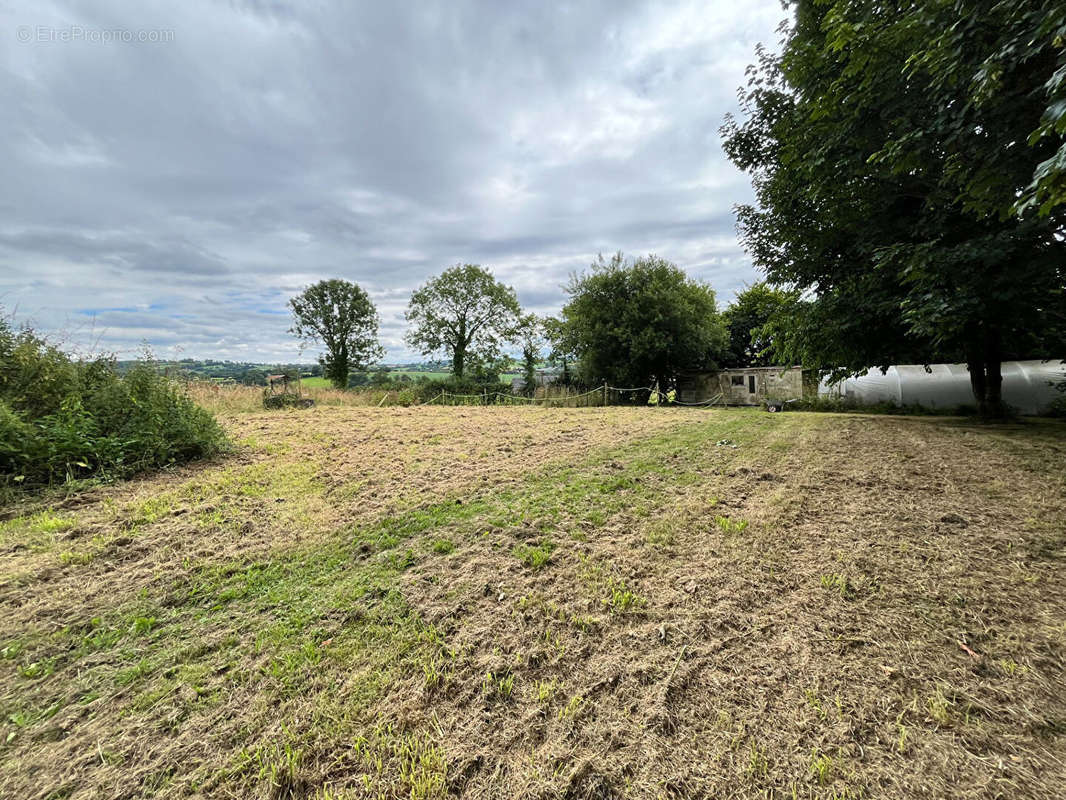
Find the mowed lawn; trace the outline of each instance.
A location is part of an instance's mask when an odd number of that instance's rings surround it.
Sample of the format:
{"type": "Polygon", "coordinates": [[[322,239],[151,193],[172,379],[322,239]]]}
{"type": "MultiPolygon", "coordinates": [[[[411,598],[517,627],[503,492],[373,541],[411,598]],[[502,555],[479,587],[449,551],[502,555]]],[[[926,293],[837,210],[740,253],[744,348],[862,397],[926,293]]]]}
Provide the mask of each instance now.
{"type": "Polygon", "coordinates": [[[240,446],[230,457],[80,494],[59,503],[3,509],[0,537],[0,792],[2,798],[358,798],[1061,797],[1066,781],[1066,425],[1044,421],[995,426],[951,419],[684,409],[386,408],[320,408],[230,415],[225,423],[240,446]]]}

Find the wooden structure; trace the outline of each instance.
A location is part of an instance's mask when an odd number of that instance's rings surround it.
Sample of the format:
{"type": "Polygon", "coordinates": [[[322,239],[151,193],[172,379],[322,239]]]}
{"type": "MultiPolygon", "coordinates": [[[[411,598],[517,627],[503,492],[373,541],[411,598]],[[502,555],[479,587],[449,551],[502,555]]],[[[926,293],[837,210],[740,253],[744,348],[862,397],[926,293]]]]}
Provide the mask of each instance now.
{"type": "Polygon", "coordinates": [[[299,377],[295,378],[295,389],[290,389],[293,379],[287,374],[266,375],[267,386],[264,391],[263,404],[267,409],[290,407],[309,408],[314,406],[314,399],[302,397],[302,389],[299,377]]]}

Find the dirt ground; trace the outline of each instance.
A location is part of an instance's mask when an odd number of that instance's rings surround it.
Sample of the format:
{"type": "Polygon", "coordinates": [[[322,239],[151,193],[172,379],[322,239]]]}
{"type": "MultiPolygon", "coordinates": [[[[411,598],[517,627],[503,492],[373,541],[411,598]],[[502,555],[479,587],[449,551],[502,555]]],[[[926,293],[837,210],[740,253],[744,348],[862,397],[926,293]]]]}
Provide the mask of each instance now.
{"type": "Polygon", "coordinates": [[[686,409],[338,408],[233,415],[225,420],[238,448],[226,458],[51,501],[0,510],[0,797],[532,798],[865,797],[1060,798],[1066,788],[1066,425],[1041,420],[996,427],[953,419],[686,409]]]}

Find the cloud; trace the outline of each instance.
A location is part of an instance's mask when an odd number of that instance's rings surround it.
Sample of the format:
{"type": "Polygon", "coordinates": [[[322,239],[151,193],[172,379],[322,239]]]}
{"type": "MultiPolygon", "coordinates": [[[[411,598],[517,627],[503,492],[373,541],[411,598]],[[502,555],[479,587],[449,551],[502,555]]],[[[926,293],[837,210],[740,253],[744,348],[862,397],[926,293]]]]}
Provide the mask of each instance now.
{"type": "Polygon", "coordinates": [[[541,313],[558,311],[568,275],[587,266],[599,252],[657,253],[713,284],[723,301],[756,277],[735,238],[732,206],[750,199],[748,180],[724,160],[717,132],[758,41],[772,41],[782,12],[778,3],[593,2],[569,5],[450,1],[446,4],[135,2],[68,3],[44,1],[0,8],[0,31],[10,39],[0,51],[0,178],[7,189],[0,204],[0,302],[75,345],[132,353],[146,340],[164,355],[265,360],[294,360],[301,352],[287,330],[286,299],[321,277],[343,277],[364,285],[380,308],[382,338],[393,361],[415,357],[403,344],[403,310],[410,291],[454,262],[481,262],[516,289],[523,304],[541,313]],[[85,31],[169,31],[165,41],[87,41],[85,31]],[[52,33],[79,29],[83,38],[62,42],[52,33]],[[14,40],[22,29],[33,31],[32,42],[14,40]]]}

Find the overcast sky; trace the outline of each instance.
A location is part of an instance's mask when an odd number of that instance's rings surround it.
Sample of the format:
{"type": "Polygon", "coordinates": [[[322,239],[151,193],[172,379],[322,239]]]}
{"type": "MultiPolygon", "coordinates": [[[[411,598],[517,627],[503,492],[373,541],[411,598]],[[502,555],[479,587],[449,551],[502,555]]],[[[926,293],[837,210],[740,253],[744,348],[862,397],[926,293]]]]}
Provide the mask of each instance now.
{"type": "Polygon", "coordinates": [[[751,199],[749,181],[724,158],[718,132],[758,42],[772,44],[784,13],[779,2],[583,2],[578,3],[422,2],[172,2],[0,2],[0,305],[77,347],[131,354],[146,340],[160,357],[208,357],[258,361],[297,360],[300,350],[288,332],[287,298],[318,278],[341,277],[362,284],[378,306],[389,361],[419,359],[403,345],[403,311],[412,288],[456,262],[482,263],[515,289],[523,306],[539,313],[557,312],[568,274],[586,267],[598,252],[656,253],[713,285],[722,306],[757,277],[737,241],[732,206],[751,199]]]}

